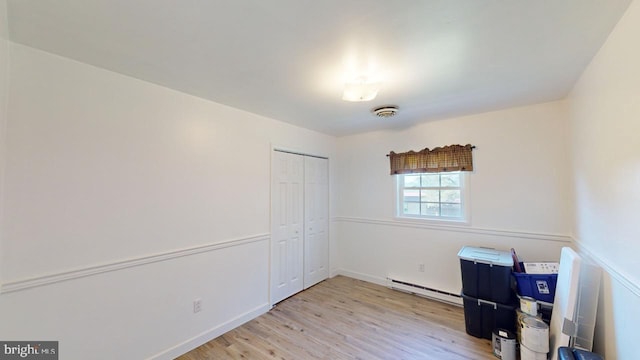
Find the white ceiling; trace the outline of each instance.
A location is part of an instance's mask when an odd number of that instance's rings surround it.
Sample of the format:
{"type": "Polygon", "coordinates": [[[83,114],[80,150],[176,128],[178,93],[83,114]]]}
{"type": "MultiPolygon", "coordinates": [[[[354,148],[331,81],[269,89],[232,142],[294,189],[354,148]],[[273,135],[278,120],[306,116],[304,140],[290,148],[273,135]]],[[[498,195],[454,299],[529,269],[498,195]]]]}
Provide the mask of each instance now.
{"type": "Polygon", "coordinates": [[[379,129],[402,128],[430,120],[559,99],[565,96],[629,5],[630,0],[308,0],[8,0],[10,39],[20,43],[251,112],[329,134],[338,136],[379,129]],[[354,103],[341,100],[343,85],[348,78],[368,73],[383,80],[379,94],[374,101],[354,103]],[[378,119],[369,112],[372,108],[388,104],[400,106],[400,113],[392,119],[378,119]]]}

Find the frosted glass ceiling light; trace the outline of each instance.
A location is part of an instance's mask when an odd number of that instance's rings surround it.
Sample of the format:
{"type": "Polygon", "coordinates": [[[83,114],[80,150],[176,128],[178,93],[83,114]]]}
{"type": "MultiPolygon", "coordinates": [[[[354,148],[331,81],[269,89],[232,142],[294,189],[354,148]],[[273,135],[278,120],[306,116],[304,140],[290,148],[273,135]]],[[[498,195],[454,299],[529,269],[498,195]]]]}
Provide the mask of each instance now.
{"type": "Polygon", "coordinates": [[[345,86],[343,94],[342,99],[346,101],[368,101],[373,100],[376,96],[379,90],[380,82],[373,82],[364,77],[360,77],[345,84],[345,86]]]}

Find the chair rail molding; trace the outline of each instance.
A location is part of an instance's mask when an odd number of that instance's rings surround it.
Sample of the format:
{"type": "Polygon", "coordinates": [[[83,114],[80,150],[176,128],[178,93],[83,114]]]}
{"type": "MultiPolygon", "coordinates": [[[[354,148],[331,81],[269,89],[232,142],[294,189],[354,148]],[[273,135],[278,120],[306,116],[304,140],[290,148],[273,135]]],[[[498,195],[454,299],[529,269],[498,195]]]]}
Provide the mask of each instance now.
{"type": "Polygon", "coordinates": [[[422,229],[429,230],[446,231],[477,234],[481,235],[496,236],[534,240],[539,240],[559,242],[569,245],[573,242],[572,238],[568,235],[515,231],[510,230],[494,229],[479,228],[463,225],[444,225],[427,222],[404,220],[389,220],[351,217],[334,217],[331,221],[339,222],[369,224],[385,226],[422,229]]]}
{"type": "Polygon", "coordinates": [[[6,282],[0,285],[0,294],[4,294],[52,284],[64,281],[72,280],[100,274],[149,264],[213,251],[235,246],[239,246],[256,242],[267,241],[270,239],[270,234],[266,233],[240,238],[232,239],[191,247],[163,252],[151,255],[143,256],[96,265],[88,266],[72,270],[57,272],[25,279],[6,282]]]}

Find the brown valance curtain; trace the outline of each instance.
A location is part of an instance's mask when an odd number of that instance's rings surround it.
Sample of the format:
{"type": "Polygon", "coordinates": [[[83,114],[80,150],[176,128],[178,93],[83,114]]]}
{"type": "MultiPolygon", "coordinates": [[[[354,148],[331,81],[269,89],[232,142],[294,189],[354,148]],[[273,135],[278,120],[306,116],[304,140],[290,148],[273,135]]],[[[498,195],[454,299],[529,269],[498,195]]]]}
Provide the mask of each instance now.
{"type": "Polygon", "coordinates": [[[472,152],[473,146],[469,144],[465,145],[452,145],[434,148],[432,151],[426,148],[418,152],[412,151],[401,153],[390,152],[389,156],[390,160],[391,175],[413,173],[445,172],[462,171],[473,171],[472,152]]]}

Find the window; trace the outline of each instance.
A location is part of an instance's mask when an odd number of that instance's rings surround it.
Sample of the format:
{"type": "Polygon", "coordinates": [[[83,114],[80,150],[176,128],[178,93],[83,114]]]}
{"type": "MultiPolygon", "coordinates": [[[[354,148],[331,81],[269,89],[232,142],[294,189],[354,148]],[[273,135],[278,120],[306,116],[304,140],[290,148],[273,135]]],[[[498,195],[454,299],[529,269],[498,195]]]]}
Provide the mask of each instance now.
{"type": "Polygon", "coordinates": [[[464,222],[467,218],[465,197],[466,189],[466,172],[443,172],[441,173],[403,174],[397,176],[398,187],[397,192],[397,215],[401,217],[418,218],[464,222]]]}

